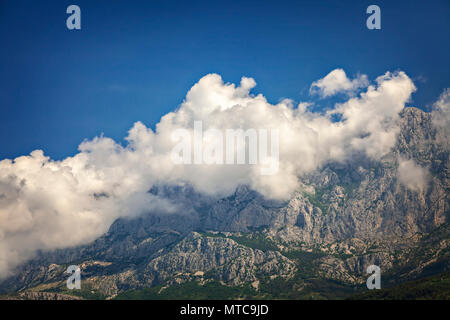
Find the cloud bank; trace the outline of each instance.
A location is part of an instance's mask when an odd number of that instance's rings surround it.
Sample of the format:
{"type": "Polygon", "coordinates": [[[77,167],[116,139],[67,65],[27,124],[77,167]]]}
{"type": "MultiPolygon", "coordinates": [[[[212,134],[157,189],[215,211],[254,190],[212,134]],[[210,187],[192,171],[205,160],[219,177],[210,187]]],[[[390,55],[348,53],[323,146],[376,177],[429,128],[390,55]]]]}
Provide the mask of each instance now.
{"type": "MultiPolygon", "coordinates": [[[[404,72],[391,73],[387,72],[360,94],[324,113],[315,113],[308,110],[305,103],[295,106],[292,100],[284,100],[275,105],[268,102],[262,94],[253,95],[250,91],[257,85],[252,78],[243,77],[239,85],[225,83],[218,74],[205,75],[189,91],[178,109],[165,115],[156,126],[155,132],[139,121],[129,130],[126,147],[104,136],[81,143],[78,154],[60,161],[49,159],[41,150],[33,151],[30,155],[0,162],[0,277],[11,275],[15,267],[30,258],[39,250],[49,250],[88,243],[107,231],[112,222],[119,217],[128,217],[151,211],[177,211],[176,206],[147,192],[155,184],[190,184],[199,192],[220,196],[231,194],[239,184],[246,184],[269,198],[286,199],[298,188],[298,177],[331,161],[346,161],[356,153],[363,153],[375,160],[389,152],[395,142],[399,129],[396,124],[400,112],[416,87],[404,72]],[[204,129],[279,129],[279,172],[274,176],[261,175],[259,165],[177,165],[172,161],[171,152],[176,143],[171,133],[180,128],[192,132],[194,121],[203,121],[204,129]]],[[[339,68],[314,84],[326,95],[342,90],[350,91],[366,81],[366,76],[350,81],[339,68]]]]}

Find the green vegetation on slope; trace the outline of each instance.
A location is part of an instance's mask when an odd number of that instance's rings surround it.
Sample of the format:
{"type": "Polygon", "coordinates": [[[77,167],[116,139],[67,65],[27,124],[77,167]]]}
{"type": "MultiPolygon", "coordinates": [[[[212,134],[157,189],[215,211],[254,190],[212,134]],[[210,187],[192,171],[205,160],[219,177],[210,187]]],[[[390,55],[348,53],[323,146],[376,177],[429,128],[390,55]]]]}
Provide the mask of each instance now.
{"type": "Polygon", "coordinates": [[[325,192],[323,189],[317,188],[316,187],[315,193],[303,192],[303,194],[309,201],[313,206],[318,208],[321,210],[322,214],[326,214],[327,213],[329,208],[327,204],[322,201],[322,198],[325,192]]]}
{"type": "Polygon", "coordinates": [[[119,294],[115,299],[124,300],[181,300],[185,299],[190,300],[221,299],[229,299],[248,298],[255,295],[255,290],[248,286],[236,287],[226,286],[214,281],[209,282],[203,285],[195,281],[191,281],[181,284],[177,284],[164,288],[162,286],[158,286],[141,290],[130,291],[119,294]]]}
{"type": "Polygon", "coordinates": [[[257,249],[265,252],[268,251],[277,251],[279,250],[277,246],[274,242],[263,235],[259,233],[256,233],[251,235],[237,236],[231,236],[230,239],[231,239],[242,245],[253,249],[257,249]]]}

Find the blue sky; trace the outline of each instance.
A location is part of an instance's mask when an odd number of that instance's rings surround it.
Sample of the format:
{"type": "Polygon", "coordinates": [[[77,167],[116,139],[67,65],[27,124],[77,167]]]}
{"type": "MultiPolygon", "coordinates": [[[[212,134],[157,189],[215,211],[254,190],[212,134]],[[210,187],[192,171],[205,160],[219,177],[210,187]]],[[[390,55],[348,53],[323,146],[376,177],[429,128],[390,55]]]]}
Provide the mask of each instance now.
{"type": "Polygon", "coordinates": [[[311,100],[308,91],[310,84],[336,68],[343,68],[351,78],[359,73],[367,74],[371,80],[387,71],[403,70],[412,78],[418,89],[411,104],[427,110],[445,88],[450,86],[450,1],[217,1],[145,1],[101,0],[41,1],[1,0],[0,6],[0,159],[28,154],[35,149],[42,149],[53,158],[59,159],[75,153],[79,143],[102,133],[120,141],[134,122],[139,120],[153,127],[164,114],[176,108],[182,101],[188,89],[207,73],[220,73],[226,82],[239,82],[241,76],[252,76],[258,84],[254,92],[264,94],[271,103],[284,98],[290,98],[297,102],[311,100]],[[66,8],[71,4],[79,5],[82,12],[82,31],[69,31],[66,27],[66,8]],[[366,9],[372,3],[381,7],[382,30],[366,29],[366,9]]]}

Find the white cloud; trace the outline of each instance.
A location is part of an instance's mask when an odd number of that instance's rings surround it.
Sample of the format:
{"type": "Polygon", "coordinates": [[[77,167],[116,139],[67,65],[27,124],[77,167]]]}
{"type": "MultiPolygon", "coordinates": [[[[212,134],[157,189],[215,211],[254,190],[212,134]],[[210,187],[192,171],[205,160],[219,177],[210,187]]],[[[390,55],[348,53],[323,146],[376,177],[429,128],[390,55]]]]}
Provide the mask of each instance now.
{"type": "Polygon", "coordinates": [[[54,161],[44,156],[43,151],[34,151],[30,155],[0,162],[0,277],[9,275],[17,265],[32,257],[37,250],[48,250],[83,244],[93,240],[106,231],[115,219],[154,210],[175,211],[175,207],[147,192],[153,185],[160,183],[189,183],[200,192],[221,196],[231,194],[239,184],[247,184],[267,197],[283,199],[289,197],[298,186],[298,177],[330,161],[346,161],[356,152],[363,152],[375,159],[387,153],[394,144],[398,130],[396,124],[399,114],[415,89],[414,85],[404,72],[383,75],[361,95],[351,99],[324,115],[313,113],[303,104],[298,108],[293,107],[292,101],[284,100],[276,105],[270,104],[262,94],[254,95],[249,92],[256,84],[252,78],[242,78],[240,86],[223,82],[218,74],[208,74],[190,89],[184,101],[176,111],[166,114],[156,126],[155,132],[138,121],[130,130],[125,148],[105,136],[81,143],[78,154],[60,161],[54,161]],[[204,129],[278,129],[280,140],[280,160],[278,174],[270,176],[262,176],[258,165],[177,165],[172,162],[171,152],[176,142],[171,139],[173,131],[181,128],[192,132],[195,120],[202,120],[204,129]],[[332,120],[333,114],[341,114],[342,120],[338,122],[332,120]]]}
{"type": "Polygon", "coordinates": [[[449,141],[448,138],[450,135],[450,88],[448,88],[443,91],[438,100],[433,106],[432,117],[433,122],[434,126],[438,129],[438,139],[448,148],[449,141]]]}
{"type": "Polygon", "coordinates": [[[323,78],[317,81],[313,82],[310,88],[310,93],[319,95],[323,98],[329,97],[334,95],[338,93],[345,93],[349,95],[353,95],[358,89],[362,88],[367,87],[369,83],[366,75],[359,75],[356,79],[351,80],[347,77],[345,72],[341,69],[335,69],[323,78]]]}
{"type": "Polygon", "coordinates": [[[425,168],[422,167],[414,162],[414,160],[407,160],[399,157],[399,163],[397,175],[399,182],[404,185],[409,189],[415,191],[421,192],[425,190],[429,181],[430,177],[429,171],[425,168]]]}

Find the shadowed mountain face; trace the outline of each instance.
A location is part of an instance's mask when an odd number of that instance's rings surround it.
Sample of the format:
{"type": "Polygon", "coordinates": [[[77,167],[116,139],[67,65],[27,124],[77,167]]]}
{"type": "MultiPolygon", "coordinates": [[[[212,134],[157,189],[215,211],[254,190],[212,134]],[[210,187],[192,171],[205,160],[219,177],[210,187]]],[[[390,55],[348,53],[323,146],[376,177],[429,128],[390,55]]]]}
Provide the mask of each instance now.
{"type": "MultiPolygon", "coordinates": [[[[19,269],[14,277],[5,280],[0,285],[1,292],[51,292],[63,295],[75,295],[87,298],[112,298],[132,290],[147,288],[159,288],[156,294],[171,286],[182,286],[194,282],[204,287],[213,283],[230,288],[249,288],[245,292],[233,290],[229,297],[290,298],[342,298],[365,285],[367,265],[376,264],[382,268],[383,285],[389,286],[399,282],[439,273],[450,269],[449,158],[448,139],[432,125],[431,115],[413,107],[402,111],[397,144],[393,150],[379,161],[370,160],[356,153],[351,162],[332,163],[302,178],[302,184],[287,202],[268,200],[245,186],[238,187],[232,196],[220,199],[205,196],[196,192],[189,186],[161,186],[148,191],[175,202],[184,211],[171,214],[149,213],[138,218],[117,220],[107,233],[90,245],[43,253],[19,269]],[[65,286],[67,265],[78,264],[82,271],[82,291],[68,291],[65,286]]],[[[55,296],[44,294],[34,294],[29,297],[55,296]]]]}

